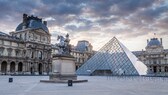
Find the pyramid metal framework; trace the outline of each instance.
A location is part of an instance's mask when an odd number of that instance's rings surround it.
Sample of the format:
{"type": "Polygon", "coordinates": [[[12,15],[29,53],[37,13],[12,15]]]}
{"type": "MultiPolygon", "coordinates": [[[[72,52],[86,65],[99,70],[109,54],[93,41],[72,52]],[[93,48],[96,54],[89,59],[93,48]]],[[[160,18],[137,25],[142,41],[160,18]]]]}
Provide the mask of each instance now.
{"type": "Polygon", "coordinates": [[[76,72],[79,75],[103,75],[107,74],[116,75],[146,75],[147,73],[147,69],[146,65],[139,61],[137,57],[131,52],[120,42],[118,40],[116,37],[113,37],[110,41],[105,44],[97,53],[81,66],[76,72]]]}

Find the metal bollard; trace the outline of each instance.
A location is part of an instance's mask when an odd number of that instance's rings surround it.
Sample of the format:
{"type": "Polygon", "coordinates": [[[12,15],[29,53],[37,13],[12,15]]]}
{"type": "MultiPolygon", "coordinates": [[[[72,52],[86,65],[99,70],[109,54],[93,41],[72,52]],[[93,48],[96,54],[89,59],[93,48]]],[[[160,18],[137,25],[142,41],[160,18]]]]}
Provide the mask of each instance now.
{"type": "Polygon", "coordinates": [[[9,83],[13,82],[13,78],[9,78],[9,83]]]}
{"type": "Polygon", "coordinates": [[[68,86],[73,86],[73,81],[72,80],[68,80],[68,86]]]}

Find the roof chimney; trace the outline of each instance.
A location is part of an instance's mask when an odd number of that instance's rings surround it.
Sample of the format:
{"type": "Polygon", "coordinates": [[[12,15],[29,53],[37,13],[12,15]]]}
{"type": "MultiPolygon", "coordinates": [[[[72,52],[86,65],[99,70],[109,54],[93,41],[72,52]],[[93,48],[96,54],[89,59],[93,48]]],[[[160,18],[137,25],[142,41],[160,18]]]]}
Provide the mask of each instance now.
{"type": "Polygon", "coordinates": [[[27,14],[23,14],[23,21],[24,23],[27,19],[27,14]]]}
{"type": "Polygon", "coordinates": [[[43,23],[46,27],[47,25],[47,21],[43,21],[43,23]]]}
{"type": "Polygon", "coordinates": [[[25,29],[26,28],[27,20],[28,16],[27,18],[27,14],[23,14],[23,24],[22,29],[25,29]]]}

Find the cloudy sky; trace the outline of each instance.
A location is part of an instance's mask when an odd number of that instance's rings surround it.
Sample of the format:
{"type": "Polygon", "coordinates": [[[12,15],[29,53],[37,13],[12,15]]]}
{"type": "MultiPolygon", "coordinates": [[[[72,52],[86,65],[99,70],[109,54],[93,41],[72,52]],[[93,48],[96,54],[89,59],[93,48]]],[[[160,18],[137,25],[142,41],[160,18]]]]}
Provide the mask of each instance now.
{"type": "Polygon", "coordinates": [[[88,40],[93,46],[96,51],[109,40],[114,36],[116,36],[128,49],[133,50],[141,50],[145,48],[146,44],[146,40],[155,36],[152,34],[156,33],[156,37],[163,38],[163,42],[164,48],[168,48],[168,0],[0,0],[0,31],[7,33],[14,31],[18,24],[22,22],[22,17],[23,13],[40,17],[49,22],[48,23],[49,30],[52,35],[52,43],[55,43],[57,35],[64,35],[69,32],[70,36],[72,45],[73,43],[75,46],[78,40],[88,40]]]}

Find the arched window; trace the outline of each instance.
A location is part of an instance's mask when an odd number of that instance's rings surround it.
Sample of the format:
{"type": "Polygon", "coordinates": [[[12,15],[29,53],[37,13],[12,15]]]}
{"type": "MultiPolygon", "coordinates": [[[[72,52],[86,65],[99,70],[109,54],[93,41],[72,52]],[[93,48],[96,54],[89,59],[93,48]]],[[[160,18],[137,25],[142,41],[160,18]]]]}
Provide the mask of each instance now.
{"type": "Polygon", "coordinates": [[[38,55],[39,59],[42,59],[42,51],[39,51],[38,55]]]}
{"type": "Polygon", "coordinates": [[[15,72],[15,62],[11,62],[10,65],[10,72],[15,72]]]}
{"type": "Polygon", "coordinates": [[[2,47],[0,47],[0,56],[3,55],[4,48],[2,47]]]}
{"type": "Polygon", "coordinates": [[[4,60],[1,64],[1,71],[2,73],[6,73],[7,71],[7,62],[5,61],[4,60]]]}
{"type": "Polygon", "coordinates": [[[165,66],[165,72],[168,72],[168,66],[165,66]]]}

